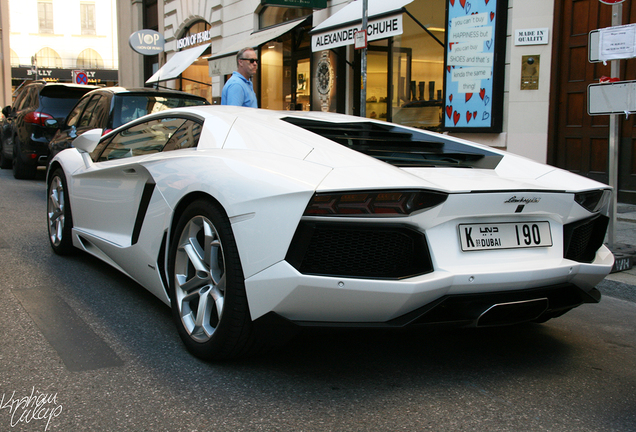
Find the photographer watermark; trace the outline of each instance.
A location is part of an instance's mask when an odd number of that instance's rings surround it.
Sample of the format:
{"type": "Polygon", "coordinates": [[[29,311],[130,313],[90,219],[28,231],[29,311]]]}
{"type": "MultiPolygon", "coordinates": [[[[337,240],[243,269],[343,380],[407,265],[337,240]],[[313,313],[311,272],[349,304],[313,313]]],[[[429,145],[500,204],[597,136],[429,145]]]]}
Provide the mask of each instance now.
{"type": "MultiPolygon", "coordinates": [[[[45,432],[49,427],[52,419],[59,416],[63,410],[62,405],[57,402],[57,393],[43,393],[33,387],[29,396],[17,397],[14,390],[10,395],[4,392],[0,401],[0,411],[7,410],[10,415],[10,425],[12,428],[22,423],[26,424],[42,422],[45,432]]],[[[0,415],[0,420],[4,417],[0,415]]]]}

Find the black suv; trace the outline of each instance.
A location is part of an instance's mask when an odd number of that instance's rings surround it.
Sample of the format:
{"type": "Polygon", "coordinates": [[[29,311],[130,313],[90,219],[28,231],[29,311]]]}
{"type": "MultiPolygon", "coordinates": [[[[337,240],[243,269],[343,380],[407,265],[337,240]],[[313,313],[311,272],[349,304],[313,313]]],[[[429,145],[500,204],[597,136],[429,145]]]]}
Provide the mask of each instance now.
{"type": "Polygon", "coordinates": [[[71,146],[72,141],[80,135],[90,130],[98,128],[105,134],[118,127],[144,115],[172,108],[210,104],[205,98],[179,91],[171,90],[143,88],[105,87],[87,93],[76,105],[71,111],[59,130],[49,144],[51,160],[59,152],[71,146]]]}
{"type": "Polygon", "coordinates": [[[0,154],[0,167],[9,168],[12,164],[14,177],[18,179],[31,179],[35,177],[38,166],[46,166],[48,162],[49,150],[49,141],[54,135],[57,130],[57,123],[62,121],[81,97],[88,92],[97,88],[96,86],[50,83],[42,81],[35,81],[28,84],[21,89],[12,106],[5,107],[2,112],[5,117],[5,121],[2,127],[2,132],[0,154]]]}

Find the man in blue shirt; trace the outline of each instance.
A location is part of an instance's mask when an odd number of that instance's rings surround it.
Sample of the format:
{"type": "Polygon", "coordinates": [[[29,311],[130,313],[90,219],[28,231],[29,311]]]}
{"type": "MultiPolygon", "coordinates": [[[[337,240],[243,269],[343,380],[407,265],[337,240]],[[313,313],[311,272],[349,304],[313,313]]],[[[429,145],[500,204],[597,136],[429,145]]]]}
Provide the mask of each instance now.
{"type": "Polygon", "coordinates": [[[255,74],[258,67],[258,61],[256,52],[251,48],[244,48],[237,53],[237,71],[234,71],[231,77],[224,85],[222,92],[221,105],[227,105],[244,106],[257,108],[257,101],[251,78],[255,74]]]}

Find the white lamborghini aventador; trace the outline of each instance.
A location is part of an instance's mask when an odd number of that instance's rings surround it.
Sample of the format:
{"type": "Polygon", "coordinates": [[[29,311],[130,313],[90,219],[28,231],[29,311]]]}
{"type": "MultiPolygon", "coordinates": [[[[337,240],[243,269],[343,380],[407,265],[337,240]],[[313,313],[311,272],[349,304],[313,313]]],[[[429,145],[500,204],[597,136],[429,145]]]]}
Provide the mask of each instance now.
{"type": "Polygon", "coordinates": [[[48,169],[48,230],[53,251],[63,255],[79,248],[97,257],[134,279],[171,307],[178,331],[189,351],[204,359],[220,359],[245,355],[259,348],[272,323],[302,326],[401,327],[419,325],[493,326],[552,319],[583,303],[599,302],[601,294],[594,288],[610,271],[615,258],[603,244],[611,192],[607,185],[489,147],[417,129],[364,118],[317,112],[285,112],[233,107],[207,106],[171,110],[149,115],[102,136],[101,130],[88,131],[53,159],[48,169]]]}

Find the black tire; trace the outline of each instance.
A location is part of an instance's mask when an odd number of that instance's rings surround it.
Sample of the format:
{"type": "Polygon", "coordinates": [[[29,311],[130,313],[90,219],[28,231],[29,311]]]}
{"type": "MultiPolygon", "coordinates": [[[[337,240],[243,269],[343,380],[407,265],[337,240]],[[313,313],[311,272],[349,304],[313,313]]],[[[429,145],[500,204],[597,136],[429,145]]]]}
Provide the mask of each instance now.
{"type": "Polygon", "coordinates": [[[49,178],[47,190],[47,220],[49,239],[52,248],[55,253],[61,255],[69,255],[75,251],[72,242],[72,228],[73,226],[72,215],[67,193],[68,190],[65,176],[61,168],[57,168],[49,178]]]}
{"type": "Polygon", "coordinates": [[[3,141],[0,145],[0,169],[7,169],[12,168],[12,161],[11,159],[6,157],[4,153],[4,148],[5,144],[3,139],[3,141]]]}
{"type": "Polygon", "coordinates": [[[12,167],[12,163],[11,159],[6,158],[0,149],[0,169],[8,169],[12,167]]]}
{"type": "Polygon", "coordinates": [[[13,167],[13,174],[15,179],[25,179],[29,180],[35,178],[37,173],[37,165],[30,165],[24,162],[20,154],[20,149],[19,145],[18,140],[14,138],[13,167]]]}
{"type": "Polygon", "coordinates": [[[244,277],[236,244],[228,218],[221,207],[209,201],[199,200],[190,204],[180,217],[173,234],[170,246],[168,268],[173,319],[184,344],[193,355],[205,360],[220,360],[234,358],[249,354],[254,348],[255,338],[245,291],[244,277]]]}

